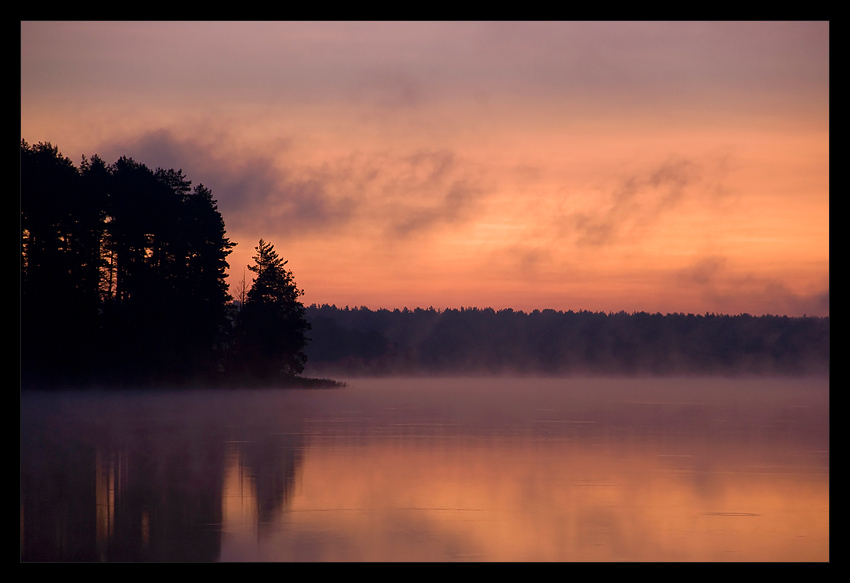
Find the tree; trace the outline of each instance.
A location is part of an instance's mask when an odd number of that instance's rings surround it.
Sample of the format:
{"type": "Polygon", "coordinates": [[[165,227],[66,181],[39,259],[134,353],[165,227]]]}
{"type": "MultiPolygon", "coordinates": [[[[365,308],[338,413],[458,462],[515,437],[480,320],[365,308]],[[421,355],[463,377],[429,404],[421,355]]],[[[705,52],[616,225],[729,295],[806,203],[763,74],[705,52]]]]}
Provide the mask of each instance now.
{"type": "Polygon", "coordinates": [[[109,166],[97,156],[83,160],[79,170],[49,142],[31,146],[21,140],[21,377],[30,384],[148,381],[179,382],[218,373],[220,332],[225,326],[229,297],[225,280],[226,259],[235,244],[227,240],[224,223],[209,189],[200,184],[194,188],[180,170],[153,170],[125,156],[109,166]]]}
{"type": "Polygon", "coordinates": [[[225,280],[226,260],[234,245],[226,236],[223,220],[210,190],[201,184],[194,187],[180,170],[152,170],[130,158],[122,157],[109,168],[109,193],[107,237],[111,281],[105,309],[107,320],[104,327],[113,364],[124,374],[152,381],[182,382],[198,375],[205,376],[217,368],[216,342],[225,323],[229,297],[225,280]]]}
{"type": "Polygon", "coordinates": [[[70,374],[90,361],[98,325],[100,259],[98,246],[102,230],[103,214],[98,201],[83,185],[79,170],[50,143],[40,143],[32,146],[21,140],[21,310],[22,370],[24,374],[35,373],[42,377],[53,377],[70,374]]]}
{"type": "Polygon", "coordinates": [[[276,376],[302,373],[307,359],[304,349],[309,340],[304,334],[312,328],[304,317],[305,308],[298,299],[303,293],[296,285],[292,272],[284,267],[288,263],[278,255],[273,245],[260,239],[254,258],[255,265],[247,267],[257,275],[237,319],[235,334],[234,358],[231,368],[259,379],[268,379],[276,376]]]}

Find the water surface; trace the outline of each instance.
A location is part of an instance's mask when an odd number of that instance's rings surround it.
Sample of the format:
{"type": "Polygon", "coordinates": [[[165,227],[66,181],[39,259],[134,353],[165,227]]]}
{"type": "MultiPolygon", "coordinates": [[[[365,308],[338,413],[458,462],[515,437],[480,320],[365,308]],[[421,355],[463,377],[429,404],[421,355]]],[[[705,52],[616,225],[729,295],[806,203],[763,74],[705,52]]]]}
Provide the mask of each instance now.
{"type": "Polygon", "coordinates": [[[820,561],[829,560],[829,380],[809,379],[353,379],[345,390],[23,393],[21,399],[21,556],[24,561],[385,561],[389,560],[530,561],[820,561]]]}

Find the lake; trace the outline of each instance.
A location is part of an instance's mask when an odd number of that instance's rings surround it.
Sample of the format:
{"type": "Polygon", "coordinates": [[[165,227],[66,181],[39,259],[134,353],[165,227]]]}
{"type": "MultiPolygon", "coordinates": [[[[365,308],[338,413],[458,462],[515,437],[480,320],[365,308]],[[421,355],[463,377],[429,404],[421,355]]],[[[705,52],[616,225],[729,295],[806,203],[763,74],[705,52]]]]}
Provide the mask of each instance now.
{"type": "Polygon", "coordinates": [[[30,561],[829,561],[829,382],[828,378],[469,378],[397,378],[393,379],[347,379],[348,388],[321,390],[26,392],[21,394],[21,560],[30,561]]]}

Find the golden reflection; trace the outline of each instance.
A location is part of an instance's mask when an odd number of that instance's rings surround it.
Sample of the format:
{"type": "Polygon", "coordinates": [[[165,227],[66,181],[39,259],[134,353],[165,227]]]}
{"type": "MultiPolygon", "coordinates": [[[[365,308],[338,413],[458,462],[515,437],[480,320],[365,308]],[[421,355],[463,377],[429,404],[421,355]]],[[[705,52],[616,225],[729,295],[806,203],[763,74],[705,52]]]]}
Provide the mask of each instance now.
{"type": "Polygon", "coordinates": [[[255,533],[258,520],[258,511],[256,487],[248,469],[244,463],[239,449],[235,443],[227,443],[227,461],[222,500],[223,532],[228,533],[255,533]]]}
{"type": "MultiPolygon", "coordinates": [[[[690,444],[687,453],[659,455],[656,446],[524,440],[519,441],[461,438],[430,441],[365,439],[358,444],[313,443],[307,450],[290,508],[280,511],[275,531],[248,558],[271,560],[389,560],[630,561],[829,560],[829,469],[788,468],[767,472],[753,467],[732,449],[718,453],[717,448],[690,444]]],[[[228,500],[236,488],[248,488],[235,478],[235,465],[228,471],[228,500]]],[[[235,513],[226,512],[228,522],[235,513]]]]}

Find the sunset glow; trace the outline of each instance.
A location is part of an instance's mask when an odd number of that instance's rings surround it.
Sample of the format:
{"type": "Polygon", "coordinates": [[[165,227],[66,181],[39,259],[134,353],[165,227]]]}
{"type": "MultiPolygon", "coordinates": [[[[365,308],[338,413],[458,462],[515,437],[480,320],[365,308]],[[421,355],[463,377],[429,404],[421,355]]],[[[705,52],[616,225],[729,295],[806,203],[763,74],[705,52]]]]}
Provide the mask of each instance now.
{"type": "Polygon", "coordinates": [[[552,23],[21,22],[21,137],[31,144],[50,141],[75,163],[96,153],[109,164],[125,155],[152,168],[182,168],[189,179],[211,189],[236,247],[229,259],[231,294],[260,238],[273,242],[305,292],[303,302],[383,308],[470,306],[519,309],[829,315],[829,22],[552,23]]]}
{"type": "MultiPolygon", "coordinates": [[[[648,447],[619,446],[615,451],[601,443],[570,445],[529,440],[520,445],[485,438],[482,445],[474,440],[448,439],[431,448],[398,439],[395,444],[365,440],[354,446],[335,445],[308,448],[291,505],[272,518],[264,537],[256,537],[256,522],[225,512],[223,560],[296,560],[288,553],[297,539],[332,540],[314,560],[339,561],[355,556],[369,560],[446,560],[447,546],[457,553],[448,560],[520,561],[585,560],[828,561],[829,505],[828,474],[816,476],[788,473],[741,471],[706,471],[716,460],[707,461],[702,454],[717,455],[718,451],[664,455],[647,452],[648,447]],[[518,475],[512,481],[500,479],[508,467],[518,475]],[[242,539],[258,542],[255,550],[242,539]]],[[[226,504],[257,505],[256,493],[244,487],[238,496],[229,493],[226,504]]],[[[227,475],[235,475],[239,469],[231,465],[227,475]]]]}

